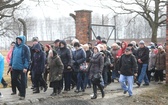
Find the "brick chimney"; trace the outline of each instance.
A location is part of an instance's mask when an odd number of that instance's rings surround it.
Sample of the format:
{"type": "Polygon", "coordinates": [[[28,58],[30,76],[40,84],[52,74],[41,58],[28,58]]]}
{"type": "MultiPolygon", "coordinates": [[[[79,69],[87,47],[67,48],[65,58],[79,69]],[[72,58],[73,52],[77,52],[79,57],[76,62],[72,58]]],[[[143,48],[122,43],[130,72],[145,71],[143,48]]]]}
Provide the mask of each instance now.
{"type": "Polygon", "coordinates": [[[168,0],[166,4],[167,6],[167,13],[166,16],[167,14],[166,25],[166,82],[168,85],[168,0]]]}
{"type": "Polygon", "coordinates": [[[76,15],[75,17],[76,31],[76,38],[79,40],[81,44],[85,44],[89,42],[91,38],[91,33],[89,29],[89,27],[91,23],[91,12],[93,11],[87,10],[77,10],[79,11],[75,11],[76,15]],[[90,33],[90,35],[87,34],[90,33]]]}

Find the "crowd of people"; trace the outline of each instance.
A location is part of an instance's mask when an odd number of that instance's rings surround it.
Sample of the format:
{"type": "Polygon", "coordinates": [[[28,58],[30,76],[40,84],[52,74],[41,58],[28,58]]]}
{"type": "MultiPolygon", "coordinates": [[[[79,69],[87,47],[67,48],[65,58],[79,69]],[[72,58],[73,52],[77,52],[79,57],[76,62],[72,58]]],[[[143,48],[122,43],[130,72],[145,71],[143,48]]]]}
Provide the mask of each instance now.
{"type": "Polygon", "coordinates": [[[42,89],[45,93],[49,87],[53,88],[53,93],[52,91],[51,96],[55,96],[60,94],[61,92],[66,93],[74,89],[75,87],[75,93],[84,92],[88,88],[93,88],[94,95],[90,99],[97,99],[97,89],[99,88],[101,92],[102,98],[105,96],[104,88],[105,88],[111,83],[116,81],[121,83],[121,87],[124,91],[124,95],[128,92],[129,96],[133,96],[133,85],[135,82],[139,88],[144,80],[144,86],[148,86],[152,79],[160,84],[164,82],[164,71],[166,67],[166,55],[165,51],[164,46],[155,44],[151,42],[149,46],[146,46],[146,43],[142,40],[137,43],[133,41],[129,43],[125,42],[118,42],[113,44],[109,47],[106,41],[102,40],[100,36],[96,37],[96,43],[88,43],[82,44],[76,39],[73,40],[71,44],[67,44],[66,41],[58,39],[54,41],[54,45],[46,44],[48,45],[43,45],[39,42],[38,37],[33,37],[32,42],[33,46],[27,46],[25,43],[25,36],[19,36],[16,38],[16,42],[12,42],[10,51],[9,51],[6,59],[9,65],[9,69],[8,71],[11,75],[11,79],[12,91],[11,95],[16,95],[18,90],[19,92],[20,100],[24,100],[26,96],[27,79],[27,75],[30,74],[31,78],[32,85],[31,89],[34,94],[38,94],[42,89]]]}

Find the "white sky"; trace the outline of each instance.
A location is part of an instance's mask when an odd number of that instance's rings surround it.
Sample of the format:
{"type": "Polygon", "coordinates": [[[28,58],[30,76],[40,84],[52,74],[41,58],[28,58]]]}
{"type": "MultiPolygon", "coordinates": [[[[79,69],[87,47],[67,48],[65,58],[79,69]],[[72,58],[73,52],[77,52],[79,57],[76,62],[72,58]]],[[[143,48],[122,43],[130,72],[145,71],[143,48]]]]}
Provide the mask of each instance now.
{"type": "Polygon", "coordinates": [[[25,4],[29,6],[30,9],[31,7],[31,13],[28,13],[32,16],[38,17],[39,18],[50,17],[52,18],[65,16],[68,17],[69,15],[69,13],[74,13],[74,11],[79,10],[92,10],[94,15],[94,13],[104,14],[104,15],[112,13],[112,11],[108,9],[102,8],[101,9],[102,5],[101,5],[99,0],[43,0],[47,2],[43,3],[40,3],[39,6],[37,2],[33,2],[36,0],[26,0],[23,5],[25,5],[25,4]]]}

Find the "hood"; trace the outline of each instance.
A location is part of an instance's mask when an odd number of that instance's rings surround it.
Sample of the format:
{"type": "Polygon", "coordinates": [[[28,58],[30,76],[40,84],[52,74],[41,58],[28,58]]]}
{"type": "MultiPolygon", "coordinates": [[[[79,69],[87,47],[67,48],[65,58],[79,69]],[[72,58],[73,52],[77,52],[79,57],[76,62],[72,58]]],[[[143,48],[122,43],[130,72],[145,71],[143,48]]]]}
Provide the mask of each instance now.
{"type": "MultiPolygon", "coordinates": [[[[23,35],[19,35],[21,36],[17,36],[16,39],[21,39],[22,40],[21,45],[24,45],[26,40],[26,37],[23,35]]],[[[16,40],[16,45],[18,45],[17,41],[16,40]]]]}
{"type": "Polygon", "coordinates": [[[125,45],[124,49],[123,47],[122,50],[125,51],[125,49],[126,49],[128,45],[127,42],[123,41],[122,43],[126,44],[125,45]]]}
{"type": "Polygon", "coordinates": [[[61,40],[59,44],[59,48],[61,46],[61,42],[64,46],[65,49],[67,46],[66,42],[63,40],[61,40]]]}
{"type": "Polygon", "coordinates": [[[40,45],[41,44],[35,44],[33,48],[33,50],[43,51],[42,50],[42,49],[40,45]]]}

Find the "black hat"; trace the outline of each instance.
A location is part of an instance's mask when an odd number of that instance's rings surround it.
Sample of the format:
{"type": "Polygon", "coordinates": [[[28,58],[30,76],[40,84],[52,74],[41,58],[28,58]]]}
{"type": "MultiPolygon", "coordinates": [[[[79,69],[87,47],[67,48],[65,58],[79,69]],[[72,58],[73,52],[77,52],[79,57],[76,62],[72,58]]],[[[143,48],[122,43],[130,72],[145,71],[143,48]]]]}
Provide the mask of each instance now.
{"type": "Polygon", "coordinates": [[[151,46],[151,49],[155,49],[155,46],[151,46]]]}
{"type": "Polygon", "coordinates": [[[96,39],[101,40],[101,37],[99,36],[97,36],[96,39]]]}
{"type": "Polygon", "coordinates": [[[75,42],[74,45],[74,47],[80,47],[80,46],[79,42],[75,42]]]}
{"type": "Polygon", "coordinates": [[[132,47],[134,45],[130,43],[129,45],[128,43],[128,47],[132,47]]]}
{"type": "Polygon", "coordinates": [[[57,39],[53,42],[55,43],[60,42],[60,41],[61,40],[57,39]]]}
{"type": "Polygon", "coordinates": [[[125,50],[126,51],[131,51],[131,49],[127,47],[125,50]]]}

